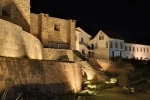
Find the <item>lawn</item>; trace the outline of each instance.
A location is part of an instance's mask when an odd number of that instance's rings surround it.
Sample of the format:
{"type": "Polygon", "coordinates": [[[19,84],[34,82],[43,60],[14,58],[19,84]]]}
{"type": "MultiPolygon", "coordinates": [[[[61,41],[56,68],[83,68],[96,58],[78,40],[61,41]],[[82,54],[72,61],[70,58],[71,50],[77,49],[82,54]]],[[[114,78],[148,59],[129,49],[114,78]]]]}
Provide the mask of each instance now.
{"type": "Polygon", "coordinates": [[[119,93],[117,91],[118,88],[110,88],[112,89],[107,89],[102,91],[99,95],[95,96],[85,96],[85,99],[82,100],[150,100],[150,95],[146,94],[138,93],[127,94],[119,93]]]}

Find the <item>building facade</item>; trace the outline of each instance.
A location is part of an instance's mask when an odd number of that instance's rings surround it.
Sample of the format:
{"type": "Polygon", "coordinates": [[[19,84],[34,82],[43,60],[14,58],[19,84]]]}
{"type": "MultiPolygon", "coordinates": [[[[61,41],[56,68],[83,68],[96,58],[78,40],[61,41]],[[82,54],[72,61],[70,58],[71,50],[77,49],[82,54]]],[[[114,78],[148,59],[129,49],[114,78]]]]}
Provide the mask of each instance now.
{"type": "Polygon", "coordinates": [[[70,20],[63,19],[52,17],[47,14],[42,14],[44,13],[39,14],[35,14],[31,13],[31,19],[33,22],[31,24],[30,30],[31,34],[32,34],[40,39],[44,47],[45,48],[49,48],[66,49],[73,49],[73,51],[76,47],[75,39],[75,33],[76,21],[74,20],[68,19],[70,20]]]}
{"type": "Polygon", "coordinates": [[[99,31],[93,39],[92,36],[89,35],[80,28],[76,28],[76,38],[77,36],[76,43],[76,49],[78,50],[88,58],[90,57],[99,58],[107,60],[113,60],[118,57],[125,58],[129,58],[129,59],[133,58],[145,60],[148,59],[150,59],[150,54],[149,52],[150,46],[146,45],[130,43],[126,43],[124,38],[120,35],[118,33],[102,30],[99,31]],[[82,42],[79,41],[83,41],[84,39],[84,45],[80,43],[82,42]],[[83,31],[79,31],[79,29],[81,30],[83,31]],[[85,51],[84,53],[82,52],[85,51]]]}

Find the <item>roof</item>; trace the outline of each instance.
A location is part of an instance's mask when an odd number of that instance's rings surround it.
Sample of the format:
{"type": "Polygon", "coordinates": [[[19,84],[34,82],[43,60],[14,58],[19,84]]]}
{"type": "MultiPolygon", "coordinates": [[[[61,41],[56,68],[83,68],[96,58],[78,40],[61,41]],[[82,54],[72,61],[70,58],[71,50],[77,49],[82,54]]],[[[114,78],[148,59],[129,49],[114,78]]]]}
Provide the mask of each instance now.
{"type": "Polygon", "coordinates": [[[119,34],[115,32],[104,30],[100,30],[105,33],[108,37],[116,39],[127,40],[119,34]]]}
{"type": "Polygon", "coordinates": [[[81,32],[85,34],[90,38],[93,37],[87,33],[82,29],[79,27],[77,27],[76,30],[81,32]]]}

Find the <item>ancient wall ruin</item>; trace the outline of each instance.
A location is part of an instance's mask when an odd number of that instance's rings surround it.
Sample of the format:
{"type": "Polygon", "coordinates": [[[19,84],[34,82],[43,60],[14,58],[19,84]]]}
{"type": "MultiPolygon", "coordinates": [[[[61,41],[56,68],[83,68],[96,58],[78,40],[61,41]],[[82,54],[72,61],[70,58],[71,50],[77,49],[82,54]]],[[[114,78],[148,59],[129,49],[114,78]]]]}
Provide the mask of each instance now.
{"type": "Polygon", "coordinates": [[[23,92],[23,95],[29,94],[29,92],[31,96],[34,95],[44,94],[49,96],[54,95],[70,92],[72,92],[71,91],[75,93],[81,90],[82,77],[81,76],[81,70],[79,66],[75,63],[69,62],[62,62],[43,60],[44,61],[36,60],[31,60],[23,58],[14,58],[0,57],[0,91],[7,89],[11,91],[6,95],[12,96],[16,96],[18,92],[23,92]]]}

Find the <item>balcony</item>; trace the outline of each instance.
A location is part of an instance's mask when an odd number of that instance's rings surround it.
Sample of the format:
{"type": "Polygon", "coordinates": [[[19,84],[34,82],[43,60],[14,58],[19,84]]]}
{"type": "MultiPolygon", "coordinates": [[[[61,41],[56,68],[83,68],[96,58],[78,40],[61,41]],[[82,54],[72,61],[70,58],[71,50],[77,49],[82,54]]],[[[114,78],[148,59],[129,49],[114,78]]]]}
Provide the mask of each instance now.
{"type": "Polygon", "coordinates": [[[63,49],[70,49],[70,45],[58,43],[49,43],[48,48],[63,49]]]}

